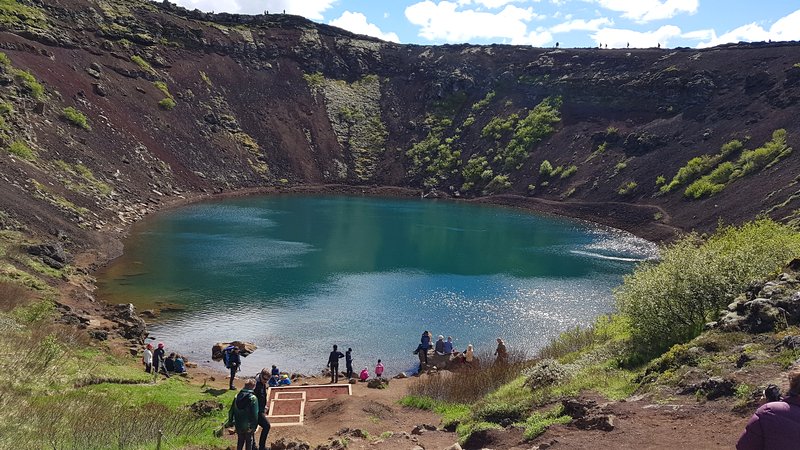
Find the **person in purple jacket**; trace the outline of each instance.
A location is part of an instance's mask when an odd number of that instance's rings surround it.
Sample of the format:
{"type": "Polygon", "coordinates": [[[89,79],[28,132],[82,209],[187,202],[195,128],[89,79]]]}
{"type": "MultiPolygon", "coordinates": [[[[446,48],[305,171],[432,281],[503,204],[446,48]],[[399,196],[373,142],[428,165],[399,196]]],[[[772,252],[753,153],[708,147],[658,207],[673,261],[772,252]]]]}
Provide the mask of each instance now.
{"type": "Polygon", "coordinates": [[[784,450],[797,449],[800,444],[800,367],[789,372],[790,389],[787,396],[780,401],[770,402],[759,407],[749,421],[736,446],[737,450],[784,450]]]}

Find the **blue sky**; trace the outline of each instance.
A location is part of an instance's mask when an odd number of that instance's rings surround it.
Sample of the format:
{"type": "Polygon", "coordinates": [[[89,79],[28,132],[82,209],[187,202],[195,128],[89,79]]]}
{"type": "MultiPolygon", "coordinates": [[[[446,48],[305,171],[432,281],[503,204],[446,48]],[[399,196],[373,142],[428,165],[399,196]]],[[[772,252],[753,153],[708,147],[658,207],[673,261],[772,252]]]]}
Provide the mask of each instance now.
{"type": "Polygon", "coordinates": [[[485,0],[172,0],[185,7],[205,11],[259,14],[265,11],[301,15],[317,22],[334,25],[357,33],[370,35],[394,42],[420,44],[471,43],[478,44],[499,43],[542,46],[554,46],[557,41],[563,47],[592,47],[602,44],[610,47],[651,47],[659,44],[663,47],[705,47],[731,42],[800,40],[800,1],[791,0],[485,0]]]}

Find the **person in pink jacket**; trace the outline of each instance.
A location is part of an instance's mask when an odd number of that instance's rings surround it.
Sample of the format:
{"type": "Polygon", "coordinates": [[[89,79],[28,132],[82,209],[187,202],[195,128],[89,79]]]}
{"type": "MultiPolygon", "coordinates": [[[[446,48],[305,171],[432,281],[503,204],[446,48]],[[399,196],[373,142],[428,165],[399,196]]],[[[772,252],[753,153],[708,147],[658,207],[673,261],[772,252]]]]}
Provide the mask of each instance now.
{"type": "Polygon", "coordinates": [[[378,359],[377,364],[375,368],[375,373],[378,378],[381,378],[384,371],[384,366],[381,361],[382,360],[378,359]]]}
{"type": "Polygon", "coordinates": [[[770,402],[759,407],[749,421],[736,446],[737,450],[787,450],[800,448],[800,367],[789,372],[790,389],[787,396],[780,401],[770,402]]]}

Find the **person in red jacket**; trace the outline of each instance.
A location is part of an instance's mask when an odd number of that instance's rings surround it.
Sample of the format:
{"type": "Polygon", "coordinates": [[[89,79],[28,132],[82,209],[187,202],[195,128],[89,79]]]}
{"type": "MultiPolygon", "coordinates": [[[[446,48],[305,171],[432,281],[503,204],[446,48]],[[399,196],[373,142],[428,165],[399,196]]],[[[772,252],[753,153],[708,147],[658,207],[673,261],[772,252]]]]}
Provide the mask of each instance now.
{"type": "Polygon", "coordinates": [[[784,450],[797,449],[800,444],[800,367],[789,372],[790,389],[787,396],[780,401],[770,402],[759,407],[749,421],[736,446],[737,450],[784,450]]]}

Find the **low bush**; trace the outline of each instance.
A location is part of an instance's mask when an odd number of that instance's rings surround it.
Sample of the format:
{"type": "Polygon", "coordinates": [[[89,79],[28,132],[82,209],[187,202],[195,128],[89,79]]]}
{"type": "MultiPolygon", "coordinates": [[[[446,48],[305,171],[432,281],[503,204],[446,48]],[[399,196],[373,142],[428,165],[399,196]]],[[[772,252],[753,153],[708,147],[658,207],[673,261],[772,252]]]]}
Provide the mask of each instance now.
{"type": "Polygon", "coordinates": [[[623,183],[617,190],[618,194],[623,195],[627,195],[631,193],[635,190],[638,185],[635,181],[630,181],[626,183],[623,183]]]}
{"type": "Polygon", "coordinates": [[[615,290],[618,308],[630,320],[632,341],[638,351],[647,356],[656,356],[676,344],[685,342],[699,334],[704,323],[716,319],[717,314],[751,283],[774,273],[792,258],[800,254],[800,233],[790,226],[779,224],[769,219],[760,219],[740,227],[722,226],[705,241],[696,234],[691,234],[664,248],[659,263],[641,263],[632,274],[625,276],[623,284],[615,290]]]}
{"type": "Polygon", "coordinates": [[[34,161],[36,158],[36,153],[23,141],[18,140],[11,143],[8,148],[8,152],[22,159],[29,161],[34,161]]]}
{"type": "Polygon", "coordinates": [[[76,126],[85,130],[91,130],[87,117],[83,113],[72,107],[68,107],[63,110],[62,115],[67,121],[76,126]]]}
{"type": "Polygon", "coordinates": [[[176,103],[174,99],[170,97],[167,97],[158,102],[159,107],[163,109],[168,111],[173,109],[176,107],[176,103]]]}
{"type": "Polygon", "coordinates": [[[548,161],[550,160],[544,160],[540,165],[539,169],[539,173],[542,175],[547,176],[551,176],[554,170],[552,164],[548,161]]]}
{"type": "Polygon", "coordinates": [[[563,179],[567,178],[571,176],[575,173],[576,173],[578,169],[576,165],[571,165],[567,167],[566,167],[560,175],[560,178],[563,179]]]}
{"type": "Polygon", "coordinates": [[[38,100],[43,97],[45,92],[44,88],[36,79],[30,72],[22,70],[15,70],[14,74],[17,79],[30,94],[34,99],[38,100]]]}

